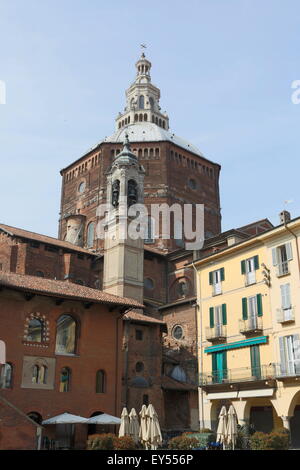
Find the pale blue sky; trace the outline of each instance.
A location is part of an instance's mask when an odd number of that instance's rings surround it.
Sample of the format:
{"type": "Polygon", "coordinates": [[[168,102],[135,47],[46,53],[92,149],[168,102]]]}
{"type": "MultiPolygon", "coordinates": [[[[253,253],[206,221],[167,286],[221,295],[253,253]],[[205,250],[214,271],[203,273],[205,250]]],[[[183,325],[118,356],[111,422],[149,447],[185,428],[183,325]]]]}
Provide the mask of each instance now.
{"type": "Polygon", "coordinates": [[[140,53],[140,42],[148,45],[147,56],[152,62],[152,80],[162,91],[161,107],[169,113],[171,131],[195,144],[210,159],[223,165],[220,180],[223,231],[267,216],[275,224],[286,199],[294,199],[288,207],[294,217],[300,215],[299,178],[299,137],[300,105],[291,104],[291,82],[300,78],[300,2],[296,0],[169,0],[159,1],[115,0],[111,2],[99,0],[0,0],[0,80],[5,81],[7,89],[7,105],[0,105],[1,206],[0,222],[46,234],[56,236],[60,197],[60,169],[79,157],[89,148],[114,131],[114,118],[125,105],[124,92],[135,76],[134,64],[140,53]]]}

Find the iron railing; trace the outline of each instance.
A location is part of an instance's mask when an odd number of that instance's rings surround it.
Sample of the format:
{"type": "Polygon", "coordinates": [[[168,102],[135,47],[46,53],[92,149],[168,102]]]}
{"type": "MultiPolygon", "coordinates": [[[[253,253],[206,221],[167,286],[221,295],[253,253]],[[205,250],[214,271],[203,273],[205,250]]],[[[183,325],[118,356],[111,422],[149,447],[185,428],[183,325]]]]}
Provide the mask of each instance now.
{"type": "Polygon", "coordinates": [[[253,382],[261,380],[270,380],[275,378],[276,374],[276,369],[274,364],[268,364],[270,365],[265,365],[249,367],[233,369],[225,369],[212,371],[211,373],[199,375],[199,386],[211,385],[226,384],[246,382],[253,382]]]}
{"type": "Polygon", "coordinates": [[[277,269],[277,276],[283,276],[287,274],[289,274],[289,262],[287,261],[282,261],[282,262],[278,264],[277,269]]]}
{"type": "Polygon", "coordinates": [[[250,317],[246,320],[239,320],[239,329],[240,333],[245,334],[263,330],[263,326],[262,319],[263,318],[255,316],[257,317],[250,317]]]}
{"type": "Polygon", "coordinates": [[[277,322],[279,323],[283,323],[295,321],[295,314],[294,307],[291,306],[291,307],[287,309],[283,308],[277,309],[277,322]]]}
{"type": "Polygon", "coordinates": [[[209,341],[226,339],[227,335],[227,333],[226,326],[222,325],[216,325],[212,328],[208,327],[205,329],[206,336],[206,340],[209,341]]]}
{"type": "Polygon", "coordinates": [[[284,363],[274,364],[275,370],[275,374],[276,378],[280,378],[299,377],[300,375],[300,360],[295,360],[293,361],[286,362],[284,363]]]}

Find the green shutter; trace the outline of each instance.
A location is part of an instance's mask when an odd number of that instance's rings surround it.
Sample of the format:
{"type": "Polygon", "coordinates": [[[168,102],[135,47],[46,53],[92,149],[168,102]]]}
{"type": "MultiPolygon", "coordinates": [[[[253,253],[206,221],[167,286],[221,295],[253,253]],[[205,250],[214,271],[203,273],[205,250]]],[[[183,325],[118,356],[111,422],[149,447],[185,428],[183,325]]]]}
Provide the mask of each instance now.
{"type": "Polygon", "coordinates": [[[257,294],[257,314],[258,316],[262,316],[263,315],[262,300],[262,296],[261,294],[257,294]]]}
{"type": "Polygon", "coordinates": [[[225,351],[223,351],[223,378],[226,379],[227,379],[227,352],[225,351]]]}
{"type": "Polygon", "coordinates": [[[222,304],[222,321],[223,325],[227,325],[227,313],[226,304],[222,304]]]}
{"type": "Polygon", "coordinates": [[[247,302],[247,298],[243,298],[242,301],[242,312],[243,320],[247,320],[248,316],[248,309],[247,302]]]}
{"type": "Polygon", "coordinates": [[[257,254],[255,257],[254,255],[254,262],[255,270],[258,270],[259,268],[259,258],[257,254]]]}
{"type": "Polygon", "coordinates": [[[221,281],[224,281],[225,279],[225,272],[223,266],[220,270],[220,273],[221,281]]]}
{"type": "Polygon", "coordinates": [[[242,260],[241,263],[241,273],[244,274],[246,273],[246,264],[245,260],[242,260]]]}
{"type": "Polygon", "coordinates": [[[213,283],[213,272],[209,272],[209,284],[212,285],[213,283]]]}
{"type": "Polygon", "coordinates": [[[218,354],[214,353],[212,355],[212,371],[213,373],[217,371],[217,355],[218,354]]]}
{"type": "Polygon", "coordinates": [[[214,326],[214,307],[210,307],[209,311],[210,319],[210,327],[213,328],[214,326]]]}

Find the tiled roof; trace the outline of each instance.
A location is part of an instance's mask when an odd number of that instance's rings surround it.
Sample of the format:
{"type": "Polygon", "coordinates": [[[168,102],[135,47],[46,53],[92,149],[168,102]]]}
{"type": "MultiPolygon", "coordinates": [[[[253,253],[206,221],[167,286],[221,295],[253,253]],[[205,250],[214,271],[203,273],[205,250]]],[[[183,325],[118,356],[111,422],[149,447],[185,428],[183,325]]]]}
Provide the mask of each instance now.
{"type": "Polygon", "coordinates": [[[119,305],[127,307],[143,308],[143,305],[135,300],[124,297],[125,298],[106,293],[100,290],[87,287],[65,281],[61,281],[26,275],[22,275],[13,273],[8,273],[0,272],[0,285],[9,288],[53,297],[64,298],[71,300],[78,300],[88,302],[101,303],[113,305],[119,305]]]}
{"type": "Polygon", "coordinates": [[[90,251],[75,245],[69,242],[64,241],[56,238],[44,235],[39,234],[18,228],[10,226],[4,224],[0,224],[0,230],[12,236],[24,238],[47,244],[55,245],[55,246],[70,250],[95,256],[99,256],[94,253],[90,252],[90,251]]]}
{"type": "Polygon", "coordinates": [[[162,321],[150,316],[136,312],[135,310],[131,310],[124,315],[123,319],[126,320],[131,320],[141,322],[157,324],[165,325],[165,322],[162,321]]]}
{"type": "Polygon", "coordinates": [[[180,382],[171,378],[171,377],[166,376],[162,376],[161,379],[161,387],[166,390],[175,390],[182,391],[197,390],[197,386],[195,385],[180,382]]]}

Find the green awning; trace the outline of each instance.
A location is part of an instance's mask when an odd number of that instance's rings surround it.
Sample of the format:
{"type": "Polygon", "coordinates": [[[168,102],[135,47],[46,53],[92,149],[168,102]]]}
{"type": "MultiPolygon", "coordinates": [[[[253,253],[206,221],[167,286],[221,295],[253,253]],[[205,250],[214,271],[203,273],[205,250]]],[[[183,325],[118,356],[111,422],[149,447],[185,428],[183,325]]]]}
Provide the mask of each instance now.
{"type": "Polygon", "coordinates": [[[232,349],[236,349],[254,345],[261,344],[266,344],[267,342],[268,337],[266,336],[259,336],[261,337],[257,337],[240,341],[225,344],[214,346],[209,347],[204,350],[205,353],[211,353],[228,350],[232,349]]]}

